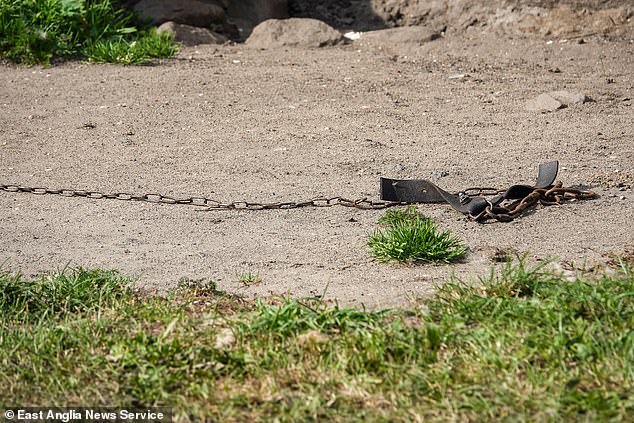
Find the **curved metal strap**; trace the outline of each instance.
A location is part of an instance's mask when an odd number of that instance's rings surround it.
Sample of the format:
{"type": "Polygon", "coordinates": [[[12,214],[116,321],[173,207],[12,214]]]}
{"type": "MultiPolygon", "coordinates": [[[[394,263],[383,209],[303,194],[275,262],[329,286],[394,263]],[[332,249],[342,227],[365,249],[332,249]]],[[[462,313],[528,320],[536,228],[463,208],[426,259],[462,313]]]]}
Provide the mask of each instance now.
{"type": "Polygon", "coordinates": [[[504,195],[504,199],[520,199],[524,198],[528,195],[535,189],[544,189],[552,186],[558,174],[558,161],[550,161],[552,162],[543,163],[538,166],[538,175],[534,186],[522,185],[514,185],[508,188],[504,195]]]}

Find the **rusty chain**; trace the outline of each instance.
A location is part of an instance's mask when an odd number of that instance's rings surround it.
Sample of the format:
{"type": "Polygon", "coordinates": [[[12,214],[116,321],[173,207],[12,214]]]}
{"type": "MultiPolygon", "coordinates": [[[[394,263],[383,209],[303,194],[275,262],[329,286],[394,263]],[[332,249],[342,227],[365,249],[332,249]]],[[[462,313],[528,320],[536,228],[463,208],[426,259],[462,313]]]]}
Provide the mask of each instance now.
{"type": "MultiPolygon", "coordinates": [[[[81,197],[93,199],[113,199],[127,201],[137,201],[158,204],[168,204],[198,206],[200,210],[279,210],[309,207],[327,207],[340,206],[368,210],[384,209],[409,203],[394,201],[374,201],[363,198],[352,200],[341,197],[319,197],[304,201],[294,202],[272,202],[268,203],[243,201],[223,202],[201,196],[178,198],[157,194],[134,194],[122,192],[104,193],[97,191],[70,189],[55,189],[40,187],[31,187],[14,184],[0,184],[0,191],[29,193],[37,195],[57,195],[65,197],[81,197]]],[[[491,219],[503,222],[511,221],[528,209],[538,204],[545,205],[560,204],[567,200],[588,199],[595,198],[596,194],[591,191],[585,191],[573,188],[565,188],[560,181],[549,189],[536,189],[524,198],[503,206],[496,206],[490,203],[478,216],[469,216],[474,220],[479,222],[491,219]]],[[[506,191],[493,188],[476,187],[463,190],[461,194],[471,197],[500,195],[506,191]]]]}
{"type": "Polygon", "coordinates": [[[352,200],[341,197],[319,197],[304,201],[294,202],[277,202],[267,203],[242,201],[222,202],[201,196],[178,198],[157,194],[133,194],[122,192],[104,193],[96,191],[69,189],[53,189],[41,187],[30,187],[13,184],[0,184],[0,191],[29,193],[39,195],[59,195],[65,197],[83,197],[93,199],[113,199],[127,201],[138,201],[152,203],[199,206],[203,210],[216,210],[220,209],[233,210],[262,210],[291,209],[307,207],[324,207],[341,206],[367,210],[388,208],[405,203],[386,201],[374,201],[363,198],[352,200]]]}
{"type": "Polygon", "coordinates": [[[522,199],[516,200],[507,205],[500,206],[496,206],[490,203],[478,216],[472,216],[472,220],[481,221],[492,219],[502,222],[508,222],[513,220],[528,209],[539,204],[543,206],[562,204],[566,201],[571,201],[591,199],[598,197],[595,192],[573,188],[565,188],[560,180],[556,184],[549,188],[541,189],[536,188],[528,195],[522,199]]]}

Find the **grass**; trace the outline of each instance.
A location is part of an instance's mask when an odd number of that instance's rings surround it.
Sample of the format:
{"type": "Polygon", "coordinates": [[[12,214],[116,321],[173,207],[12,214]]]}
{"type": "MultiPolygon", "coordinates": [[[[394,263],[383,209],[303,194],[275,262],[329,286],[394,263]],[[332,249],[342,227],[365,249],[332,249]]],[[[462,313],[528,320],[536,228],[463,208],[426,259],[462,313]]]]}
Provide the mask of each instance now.
{"type": "Polygon", "coordinates": [[[246,287],[249,286],[258,285],[262,282],[262,278],[258,272],[246,271],[241,273],[237,277],[239,283],[246,287]]]}
{"type": "Polygon", "coordinates": [[[19,63],[31,64],[40,63],[47,65],[54,59],[84,59],[95,62],[104,62],[130,64],[146,63],[154,58],[174,56],[176,50],[176,46],[171,36],[146,29],[134,14],[124,9],[119,8],[116,2],[108,0],[0,0],[0,57],[19,63]]]}
{"type": "Polygon", "coordinates": [[[370,254],[382,262],[393,260],[409,263],[420,262],[451,262],[459,259],[466,253],[467,248],[462,241],[448,231],[441,231],[436,223],[421,214],[413,206],[409,206],[404,210],[390,209],[378,222],[385,227],[377,230],[369,236],[368,245],[370,249],[370,254]]]}
{"type": "Polygon", "coordinates": [[[629,265],[600,274],[579,274],[574,280],[521,261],[502,265],[501,269],[473,284],[451,279],[434,297],[413,309],[367,311],[307,300],[283,298],[252,302],[221,293],[210,280],[183,280],[177,290],[164,297],[144,295],[134,289],[131,281],[114,272],[78,269],[29,279],[5,272],[0,279],[0,408],[12,405],[107,406],[129,407],[172,406],[178,421],[207,419],[213,421],[596,421],[628,421],[634,410],[634,276],[629,265]]]}
{"type": "Polygon", "coordinates": [[[133,64],[143,64],[154,58],[172,57],[176,51],[176,47],[170,34],[166,33],[157,33],[155,29],[150,29],[143,37],[130,41],[123,38],[100,40],[90,45],[86,52],[89,61],[97,63],[113,63],[130,65],[133,64]]]}

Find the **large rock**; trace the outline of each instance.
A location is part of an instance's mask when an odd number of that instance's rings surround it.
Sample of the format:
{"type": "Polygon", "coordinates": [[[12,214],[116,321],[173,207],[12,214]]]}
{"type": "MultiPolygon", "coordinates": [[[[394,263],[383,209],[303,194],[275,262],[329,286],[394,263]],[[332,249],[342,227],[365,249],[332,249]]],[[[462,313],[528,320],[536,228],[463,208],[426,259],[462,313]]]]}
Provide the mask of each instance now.
{"type": "Polygon", "coordinates": [[[314,48],[333,45],[340,43],[343,39],[343,35],[338,31],[323,22],[314,19],[302,18],[292,18],[283,20],[271,19],[263,22],[254,28],[250,36],[245,43],[251,47],[264,49],[286,47],[293,47],[314,48]]]}
{"type": "Polygon", "coordinates": [[[188,46],[193,46],[203,44],[222,44],[228,41],[227,37],[212,31],[210,29],[190,26],[169,21],[164,23],[157,28],[158,33],[167,32],[171,33],[176,41],[188,46]]]}

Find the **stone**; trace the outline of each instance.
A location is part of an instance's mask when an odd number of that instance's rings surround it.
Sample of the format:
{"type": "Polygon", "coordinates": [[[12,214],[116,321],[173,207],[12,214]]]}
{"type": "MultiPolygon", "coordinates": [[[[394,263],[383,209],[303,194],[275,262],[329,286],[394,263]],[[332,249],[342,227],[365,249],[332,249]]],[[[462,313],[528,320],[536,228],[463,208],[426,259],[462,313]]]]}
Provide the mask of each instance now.
{"type": "Polygon", "coordinates": [[[449,175],[449,171],[442,169],[438,169],[431,172],[431,178],[435,179],[439,179],[445,177],[449,175]]]}
{"type": "Polygon", "coordinates": [[[229,348],[235,344],[236,340],[235,336],[233,332],[230,328],[223,328],[216,334],[216,338],[214,344],[214,348],[221,350],[224,350],[229,348]]]}
{"type": "Polygon", "coordinates": [[[554,91],[547,94],[561,103],[566,106],[570,106],[583,104],[592,100],[584,94],[578,93],[571,93],[567,91],[554,91]]]}
{"type": "Polygon", "coordinates": [[[265,49],[287,47],[315,48],[334,45],[343,42],[343,35],[338,31],[321,21],[308,18],[290,18],[288,19],[270,19],[263,22],[256,26],[249,37],[246,41],[246,45],[255,48],[265,49]]]}
{"type": "Polygon", "coordinates": [[[190,26],[169,21],[164,23],[157,28],[158,33],[167,32],[171,33],[176,41],[186,46],[193,46],[203,44],[223,44],[228,41],[227,37],[210,30],[211,29],[190,26]]]}
{"type": "Polygon", "coordinates": [[[361,35],[360,40],[366,42],[380,44],[413,44],[420,45],[436,39],[440,37],[438,33],[428,28],[421,26],[410,26],[408,27],[403,27],[384,29],[366,32],[361,35]]]}
{"type": "Polygon", "coordinates": [[[526,102],[526,110],[533,112],[542,112],[540,113],[552,112],[565,106],[560,102],[555,99],[548,94],[540,94],[539,96],[526,102]]]}
{"type": "Polygon", "coordinates": [[[526,109],[533,112],[542,112],[542,113],[554,111],[558,109],[583,104],[592,100],[586,95],[579,93],[571,93],[567,91],[553,91],[551,92],[542,94],[533,99],[529,100],[526,104],[526,109]]]}

